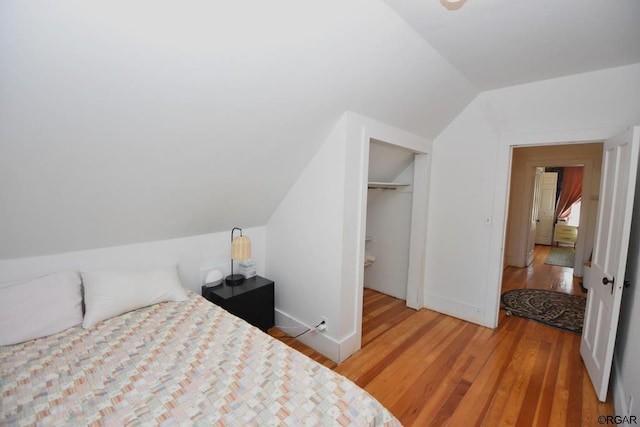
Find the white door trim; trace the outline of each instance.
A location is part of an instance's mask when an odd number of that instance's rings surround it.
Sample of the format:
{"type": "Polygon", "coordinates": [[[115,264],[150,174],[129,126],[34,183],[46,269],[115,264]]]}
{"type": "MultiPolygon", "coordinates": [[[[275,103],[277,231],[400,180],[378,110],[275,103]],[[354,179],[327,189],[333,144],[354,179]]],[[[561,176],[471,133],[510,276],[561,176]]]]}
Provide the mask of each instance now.
{"type": "Polygon", "coordinates": [[[512,166],[512,148],[522,146],[561,145],[600,142],[626,129],[621,127],[612,128],[597,128],[591,129],[569,130],[500,136],[497,152],[494,198],[493,225],[489,247],[489,265],[485,305],[486,326],[497,328],[500,306],[500,295],[502,280],[502,273],[504,266],[504,250],[506,235],[511,170],[512,166]]]}

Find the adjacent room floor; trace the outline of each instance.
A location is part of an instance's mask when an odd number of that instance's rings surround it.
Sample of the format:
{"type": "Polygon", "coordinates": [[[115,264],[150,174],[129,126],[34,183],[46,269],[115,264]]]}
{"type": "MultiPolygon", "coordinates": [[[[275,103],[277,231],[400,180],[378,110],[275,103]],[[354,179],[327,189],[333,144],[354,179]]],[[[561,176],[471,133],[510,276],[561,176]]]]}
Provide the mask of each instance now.
{"type": "MultiPolygon", "coordinates": [[[[513,425],[567,426],[580,425],[597,425],[598,415],[614,415],[612,404],[598,402],[579,355],[580,336],[515,316],[508,317],[501,310],[498,329],[490,329],[424,309],[417,311],[405,307],[404,302],[370,290],[364,290],[363,348],[339,366],[274,328],[269,333],[359,384],[386,406],[405,426],[483,425],[490,426],[513,425]]],[[[504,278],[505,289],[540,286],[546,289],[580,292],[579,281],[561,267],[535,266],[527,269],[506,268],[504,278]]],[[[536,259],[544,264],[543,246],[536,259]]]]}
{"type": "Polygon", "coordinates": [[[580,284],[582,279],[573,276],[573,268],[564,267],[544,264],[552,246],[536,245],[534,251],[534,259],[530,266],[525,268],[511,267],[506,267],[503,273],[502,292],[514,289],[526,288],[531,289],[543,289],[571,294],[584,296],[580,284]]]}

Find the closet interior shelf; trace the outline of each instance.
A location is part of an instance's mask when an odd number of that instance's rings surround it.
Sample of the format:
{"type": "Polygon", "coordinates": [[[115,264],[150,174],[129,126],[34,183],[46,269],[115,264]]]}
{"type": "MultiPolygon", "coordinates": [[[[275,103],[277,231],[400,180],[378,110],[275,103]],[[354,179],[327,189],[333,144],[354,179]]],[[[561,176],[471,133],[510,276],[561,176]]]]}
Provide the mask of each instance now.
{"type": "Polygon", "coordinates": [[[402,187],[406,187],[410,185],[411,184],[406,183],[384,182],[368,182],[368,189],[396,189],[402,187]]]}

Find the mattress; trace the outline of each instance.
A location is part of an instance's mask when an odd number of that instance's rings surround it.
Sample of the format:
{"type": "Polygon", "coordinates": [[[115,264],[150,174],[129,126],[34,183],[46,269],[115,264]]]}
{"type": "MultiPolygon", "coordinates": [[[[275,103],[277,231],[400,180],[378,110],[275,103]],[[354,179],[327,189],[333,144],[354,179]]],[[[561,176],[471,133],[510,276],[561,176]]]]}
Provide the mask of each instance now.
{"type": "Polygon", "coordinates": [[[0,347],[0,425],[89,426],[157,425],[165,426],[198,425],[208,426],[319,425],[391,426],[400,424],[379,402],[349,380],[330,370],[195,294],[191,293],[188,301],[161,303],[106,320],[90,330],[74,327],[55,335],[15,345],[0,347]]]}

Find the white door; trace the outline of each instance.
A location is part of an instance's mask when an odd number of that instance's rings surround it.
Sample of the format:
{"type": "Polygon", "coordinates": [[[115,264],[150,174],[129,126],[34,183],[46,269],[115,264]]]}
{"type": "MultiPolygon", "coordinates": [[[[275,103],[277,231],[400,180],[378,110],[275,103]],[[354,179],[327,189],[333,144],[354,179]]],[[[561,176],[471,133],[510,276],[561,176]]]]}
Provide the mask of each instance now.
{"type": "Polygon", "coordinates": [[[622,134],[605,141],[597,222],[591,271],[588,277],[588,295],[580,351],[593,385],[600,401],[606,400],[612,362],[625,274],[626,261],[629,243],[632,211],[640,141],[640,127],[635,127],[622,134]]]}
{"type": "Polygon", "coordinates": [[[553,240],[553,232],[555,219],[556,201],[558,172],[544,172],[540,178],[540,193],[538,213],[538,225],[536,235],[536,244],[551,245],[553,240]]]}
{"type": "Polygon", "coordinates": [[[526,266],[529,266],[533,261],[534,252],[536,240],[538,221],[538,212],[540,204],[541,178],[544,171],[544,167],[537,167],[536,169],[534,185],[532,208],[530,218],[530,225],[527,251],[526,262],[526,266]]]}

